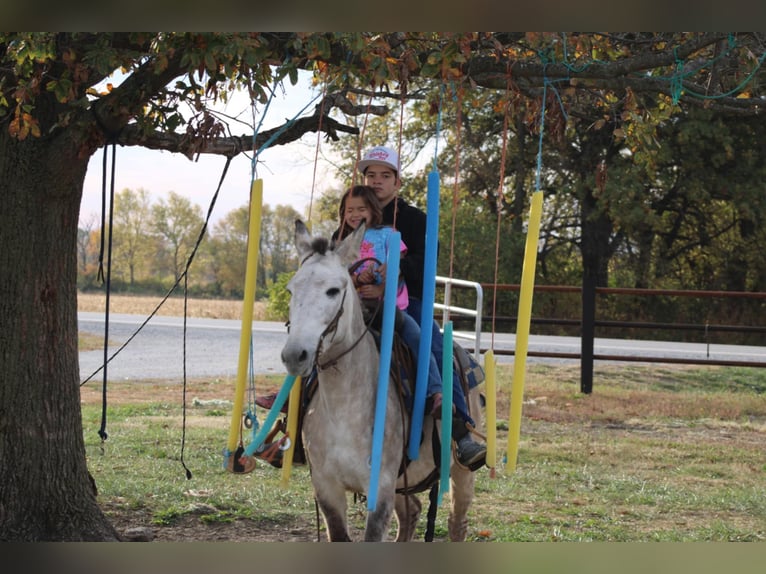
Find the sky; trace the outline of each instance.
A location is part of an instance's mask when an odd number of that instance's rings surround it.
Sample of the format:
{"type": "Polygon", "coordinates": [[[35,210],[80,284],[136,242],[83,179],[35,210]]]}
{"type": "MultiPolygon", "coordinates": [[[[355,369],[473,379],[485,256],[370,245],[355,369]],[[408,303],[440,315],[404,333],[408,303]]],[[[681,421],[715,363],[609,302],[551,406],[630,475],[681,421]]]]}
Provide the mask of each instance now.
{"type": "MultiPolygon", "coordinates": [[[[202,208],[202,214],[206,216],[227,159],[223,156],[202,154],[197,161],[188,160],[184,155],[132,146],[128,147],[116,146],[115,194],[126,188],[135,191],[142,188],[149,192],[152,202],[166,197],[170,191],[183,195],[202,208]]],[[[334,177],[334,168],[322,156],[330,155],[330,148],[322,136],[318,141],[316,133],[307,133],[302,139],[287,145],[269,147],[260,154],[256,177],[263,180],[263,203],[272,206],[288,204],[304,215],[312,199],[312,181],[314,202],[326,189],[339,186],[334,177]],[[317,143],[320,152],[314,168],[317,143]]],[[[303,75],[295,86],[286,83],[284,90],[277,90],[269,105],[258,131],[264,131],[281,125],[297,116],[311,115],[314,110],[316,92],[311,88],[309,75],[303,75]]],[[[253,173],[251,157],[240,154],[232,161],[218,197],[210,222],[217,221],[233,210],[248,204],[253,173]]],[[[86,175],[80,212],[80,222],[100,221],[103,179],[103,147],[91,158],[86,175]]],[[[234,96],[223,110],[229,115],[239,116],[244,121],[252,125],[253,119],[248,97],[234,96]]],[[[243,124],[232,123],[232,134],[252,133],[252,129],[243,124]]],[[[109,147],[107,170],[107,196],[110,187],[112,151],[109,147]]],[[[256,108],[260,114],[266,106],[260,105],[256,108]]],[[[255,123],[262,119],[257,115],[255,123]]]]}

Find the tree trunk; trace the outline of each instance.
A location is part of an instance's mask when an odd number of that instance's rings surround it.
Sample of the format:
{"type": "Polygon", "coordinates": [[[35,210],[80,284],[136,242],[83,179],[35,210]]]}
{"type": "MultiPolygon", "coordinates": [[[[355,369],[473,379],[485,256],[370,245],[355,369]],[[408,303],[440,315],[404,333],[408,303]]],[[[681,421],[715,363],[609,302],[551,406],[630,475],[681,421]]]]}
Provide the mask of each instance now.
{"type": "Polygon", "coordinates": [[[76,129],[66,129],[57,136],[32,137],[20,142],[10,137],[6,128],[0,131],[0,298],[0,460],[0,541],[114,541],[120,538],[101,511],[87,467],[80,406],[76,280],[76,246],[79,206],[90,151],[76,129]]]}
{"type": "Polygon", "coordinates": [[[586,184],[581,202],[581,249],[583,269],[583,274],[593,278],[596,287],[608,287],[609,263],[611,256],[611,236],[613,229],[613,225],[605,211],[598,211],[597,200],[594,196],[592,190],[586,184]]]}
{"type": "Polygon", "coordinates": [[[608,265],[610,257],[610,237],[612,229],[611,221],[603,211],[599,212],[597,208],[597,201],[591,188],[584,184],[581,205],[581,249],[583,269],[582,296],[581,369],[581,392],[588,394],[592,392],[593,382],[593,371],[596,310],[596,287],[608,286],[608,265]]]}

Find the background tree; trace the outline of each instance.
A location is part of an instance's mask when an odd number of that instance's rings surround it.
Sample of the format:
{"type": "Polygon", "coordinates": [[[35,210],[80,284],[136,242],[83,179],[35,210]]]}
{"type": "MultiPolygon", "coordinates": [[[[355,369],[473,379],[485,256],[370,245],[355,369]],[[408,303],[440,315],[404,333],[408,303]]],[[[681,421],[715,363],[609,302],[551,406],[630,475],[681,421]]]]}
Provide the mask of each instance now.
{"type": "Polygon", "coordinates": [[[142,189],[134,191],[127,188],[115,194],[114,199],[112,229],[112,260],[113,279],[121,278],[131,286],[135,284],[138,274],[143,278],[148,270],[145,266],[154,259],[149,257],[152,250],[152,246],[150,198],[148,190],[142,189]]]}
{"type": "Polygon", "coordinates": [[[262,236],[262,253],[264,257],[264,266],[267,270],[266,283],[263,287],[267,288],[275,281],[279,274],[296,270],[298,263],[298,259],[292,244],[295,232],[295,220],[301,216],[292,206],[277,205],[272,212],[270,231],[267,236],[262,236]]]}
{"type": "Polygon", "coordinates": [[[175,192],[170,191],[167,200],[161,199],[151,207],[153,226],[158,237],[160,250],[155,259],[161,272],[169,272],[173,278],[173,282],[177,281],[185,270],[188,258],[195,246],[201,230],[204,220],[201,207],[175,192]]]}
{"type": "Polygon", "coordinates": [[[94,215],[82,223],[82,227],[78,227],[77,242],[78,278],[78,288],[81,289],[92,286],[96,283],[98,268],[98,260],[100,236],[100,230],[96,229],[97,222],[94,215]]]}
{"type": "MultiPolygon", "coordinates": [[[[246,263],[249,220],[249,206],[243,206],[229,212],[218,222],[214,224],[211,234],[207,241],[210,255],[207,260],[215,283],[214,294],[225,297],[242,297],[243,293],[246,263]]],[[[256,294],[260,288],[256,285],[256,294]]]]}

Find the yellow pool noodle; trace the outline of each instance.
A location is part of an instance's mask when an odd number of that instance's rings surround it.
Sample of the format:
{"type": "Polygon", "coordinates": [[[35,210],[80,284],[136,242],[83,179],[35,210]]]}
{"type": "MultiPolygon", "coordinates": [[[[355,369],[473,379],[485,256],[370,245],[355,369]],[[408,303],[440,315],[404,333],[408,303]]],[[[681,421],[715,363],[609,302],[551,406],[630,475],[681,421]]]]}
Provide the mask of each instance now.
{"type": "Polygon", "coordinates": [[[509,472],[515,471],[518,452],[522,410],[523,392],[531,317],[531,313],[540,225],[542,209],[543,192],[539,190],[534,192],[532,197],[522,273],[516,335],[516,343],[513,379],[510,406],[507,468],[509,472]]]}
{"type": "Polygon", "coordinates": [[[238,443],[240,424],[244,401],[249,361],[249,353],[252,331],[253,312],[256,287],[256,277],[260,239],[261,217],[263,194],[263,180],[255,179],[251,188],[248,239],[246,275],[245,280],[242,316],[242,322],[239,352],[237,377],[234,402],[232,410],[230,430],[227,445],[228,451],[233,452],[236,448],[238,443]]]}
{"type": "Polygon", "coordinates": [[[291,472],[295,448],[296,443],[298,439],[297,432],[298,415],[301,398],[301,377],[296,377],[295,381],[289,395],[287,423],[287,433],[290,439],[290,446],[283,454],[283,465],[281,471],[281,479],[280,486],[286,488],[291,472]]]}

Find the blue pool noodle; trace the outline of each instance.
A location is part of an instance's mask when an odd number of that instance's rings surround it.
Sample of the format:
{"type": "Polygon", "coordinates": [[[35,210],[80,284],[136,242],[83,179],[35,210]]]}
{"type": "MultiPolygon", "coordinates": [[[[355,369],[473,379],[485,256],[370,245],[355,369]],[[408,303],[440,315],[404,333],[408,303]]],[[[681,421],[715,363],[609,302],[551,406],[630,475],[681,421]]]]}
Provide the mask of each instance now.
{"type": "MultiPolygon", "coordinates": [[[[431,171],[428,176],[427,213],[425,251],[421,321],[421,336],[419,349],[416,384],[411,429],[408,446],[408,457],[412,460],[418,459],[421,438],[432,340],[433,305],[435,297],[435,282],[438,247],[439,207],[439,175],[437,171],[431,171]]],[[[449,383],[443,381],[443,394],[451,393],[451,379],[449,383]]]]}
{"type": "Polygon", "coordinates": [[[376,507],[385,423],[387,398],[392,353],[393,335],[400,262],[400,253],[401,235],[397,230],[389,235],[386,262],[386,273],[380,347],[379,372],[372,445],[370,479],[368,494],[368,511],[374,511],[376,507]]]}

